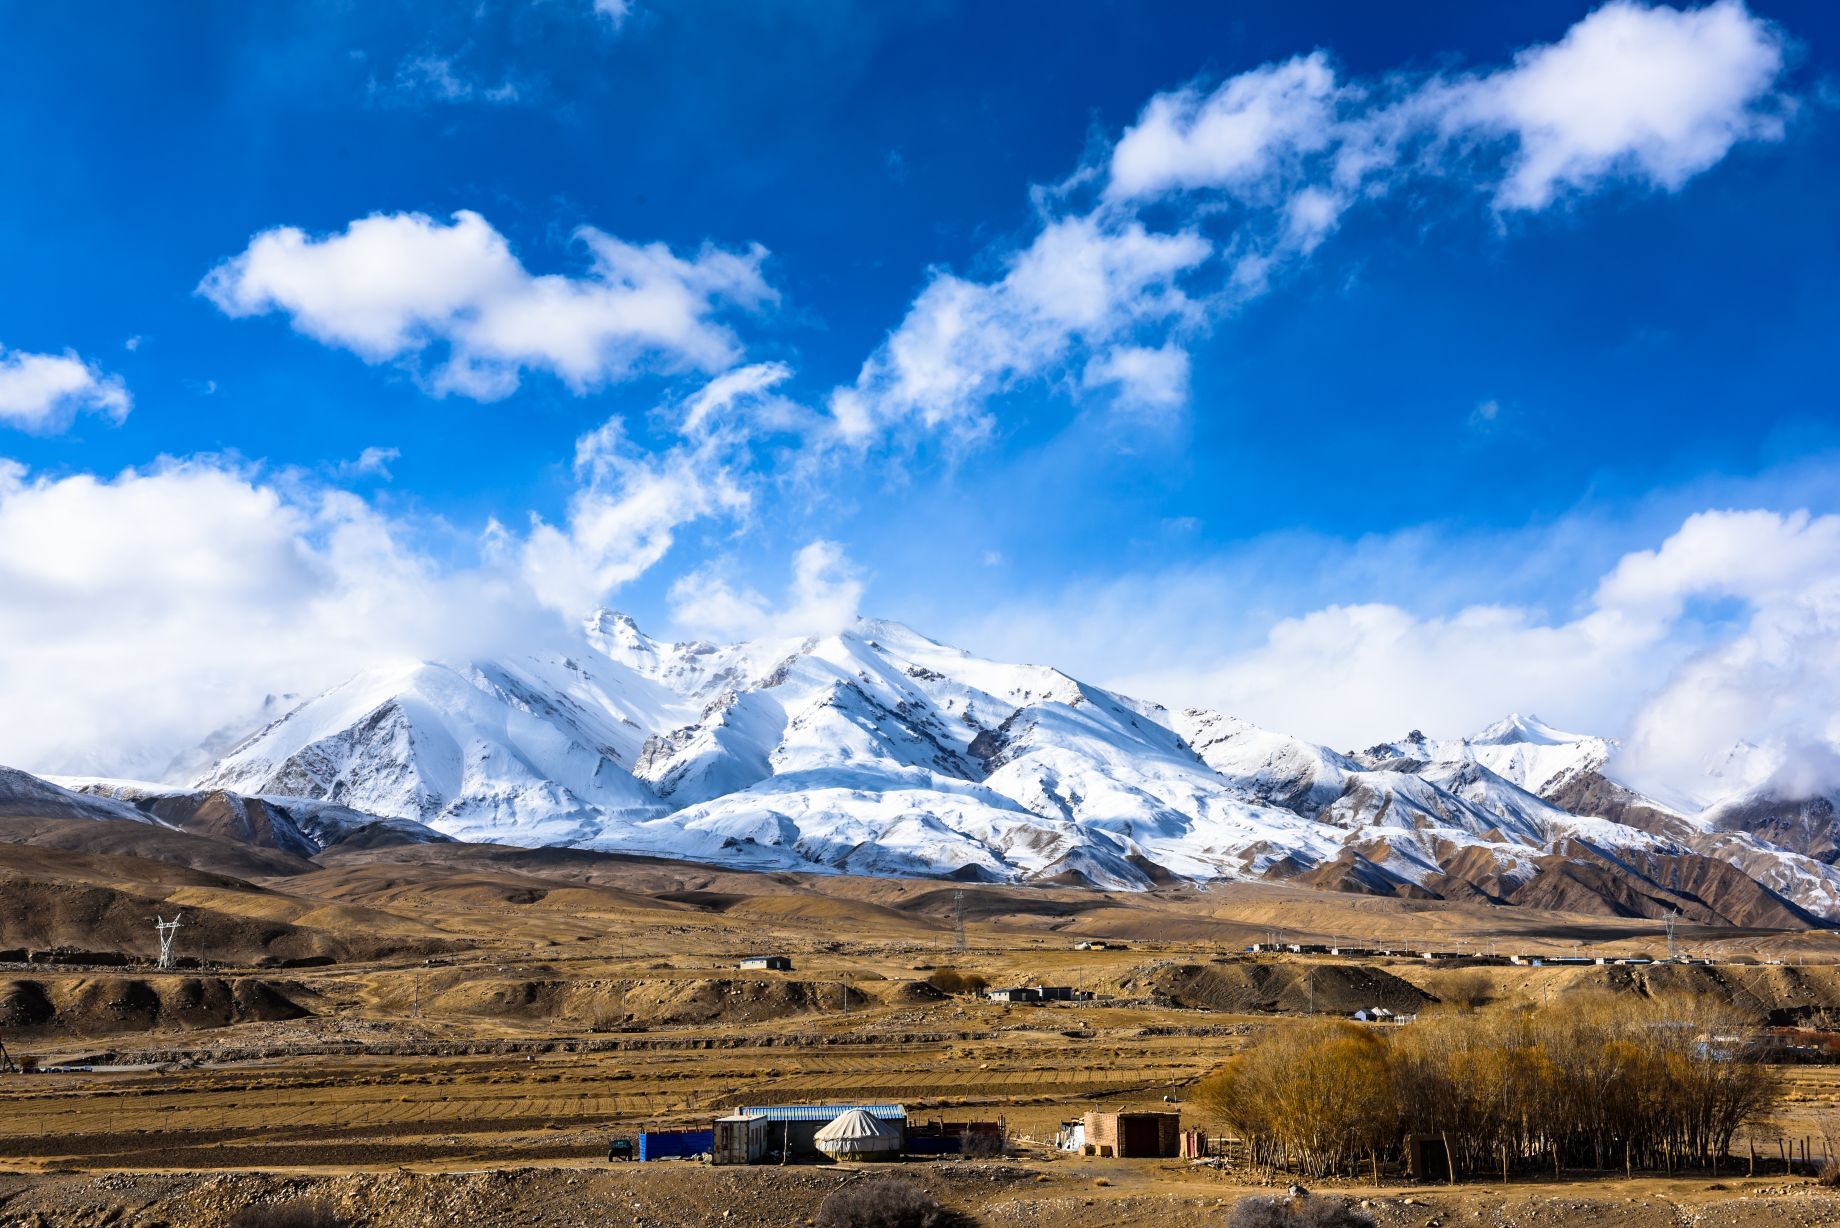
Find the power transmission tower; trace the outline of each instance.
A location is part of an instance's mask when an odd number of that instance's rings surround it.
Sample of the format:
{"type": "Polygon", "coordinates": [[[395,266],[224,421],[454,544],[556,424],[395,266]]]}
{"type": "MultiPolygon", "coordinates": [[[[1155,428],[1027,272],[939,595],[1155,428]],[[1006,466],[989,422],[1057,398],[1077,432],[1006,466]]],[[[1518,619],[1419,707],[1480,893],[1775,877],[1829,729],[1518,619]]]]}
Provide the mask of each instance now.
{"type": "Polygon", "coordinates": [[[1664,919],[1668,948],[1668,960],[1672,961],[1677,957],[1676,940],[1676,928],[1678,920],[1678,913],[1670,913],[1664,919]]]}
{"type": "Polygon", "coordinates": [[[172,946],[176,932],[180,928],[182,913],[177,913],[170,921],[160,918],[156,913],[156,930],[159,936],[160,952],[157,967],[163,970],[173,968],[172,946]]]}
{"type": "Polygon", "coordinates": [[[963,903],[963,893],[962,890],[955,892],[954,912],[955,916],[955,950],[961,953],[967,950],[963,903]]]}

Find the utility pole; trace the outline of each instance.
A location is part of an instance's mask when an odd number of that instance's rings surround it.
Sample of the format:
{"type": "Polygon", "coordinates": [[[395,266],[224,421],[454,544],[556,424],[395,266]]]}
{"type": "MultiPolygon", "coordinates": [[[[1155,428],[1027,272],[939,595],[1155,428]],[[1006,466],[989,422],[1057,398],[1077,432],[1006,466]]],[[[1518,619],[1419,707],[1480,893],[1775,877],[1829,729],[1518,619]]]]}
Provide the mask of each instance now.
{"type": "Polygon", "coordinates": [[[160,918],[156,913],[156,929],[160,944],[160,952],[157,967],[163,971],[173,967],[172,945],[177,931],[180,926],[182,913],[177,913],[170,921],[160,918]]]}

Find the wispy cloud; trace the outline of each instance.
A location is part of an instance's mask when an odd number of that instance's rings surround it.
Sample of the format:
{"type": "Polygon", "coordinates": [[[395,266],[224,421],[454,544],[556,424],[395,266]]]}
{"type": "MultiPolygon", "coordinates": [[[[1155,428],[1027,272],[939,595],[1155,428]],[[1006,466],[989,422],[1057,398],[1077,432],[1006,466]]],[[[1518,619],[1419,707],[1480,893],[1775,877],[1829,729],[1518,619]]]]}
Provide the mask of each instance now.
{"type": "Polygon", "coordinates": [[[754,589],[736,586],[716,565],[700,568],[674,582],[670,594],[673,618],[679,626],[697,634],[731,638],[748,638],[773,635],[796,636],[831,633],[848,625],[857,616],[865,585],[861,571],[850,560],[841,544],[820,538],[801,547],[793,557],[793,575],[783,601],[777,604],[754,589]]]}
{"type": "Polygon", "coordinates": [[[390,465],[400,458],[401,452],[395,447],[370,446],[363,449],[357,457],[337,464],[334,469],[335,477],[346,480],[367,477],[376,477],[388,481],[392,476],[390,465]]]}
{"type": "Polygon", "coordinates": [[[506,105],[522,100],[525,91],[508,77],[491,84],[481,80],[464,68],[457,57],[424,52],[403,58],[389,80],[371,80],[370,95],[376,101],[397,105],[462,104],[506,105]]]}

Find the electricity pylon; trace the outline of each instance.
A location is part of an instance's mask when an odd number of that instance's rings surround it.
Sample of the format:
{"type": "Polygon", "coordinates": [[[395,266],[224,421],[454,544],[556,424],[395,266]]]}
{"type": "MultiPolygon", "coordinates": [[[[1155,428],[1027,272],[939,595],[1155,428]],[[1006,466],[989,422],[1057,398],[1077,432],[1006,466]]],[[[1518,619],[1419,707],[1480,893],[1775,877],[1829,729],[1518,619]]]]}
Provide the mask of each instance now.
{"type": "Polygon", "coordinates": [[[163,970],[173,968],[172,948],[175,935],[181,923],[182,913],[177,913],[170,921],[160,918],[156,913],[156,928],[160,943],[160,950],[158,968],[163,970]]]}

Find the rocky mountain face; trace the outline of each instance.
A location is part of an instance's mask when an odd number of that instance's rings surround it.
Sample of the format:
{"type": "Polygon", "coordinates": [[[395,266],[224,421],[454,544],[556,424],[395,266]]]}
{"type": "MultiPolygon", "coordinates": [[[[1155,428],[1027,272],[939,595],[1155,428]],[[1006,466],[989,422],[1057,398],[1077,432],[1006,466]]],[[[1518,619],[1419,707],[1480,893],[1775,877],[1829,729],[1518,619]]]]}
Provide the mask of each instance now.
{"type": "Polygon", "coordinates": [[[364,838],[440,838],[643,853],[755,868],[1071,883],[1130,890],[1207,879],[1282,879],[1335,889],[1763,925],[1804,925],[1840,916],[1840,875],[1831,804],[1755,801],[1688,816],[1642,796],[1608,776],[1614,744],[1515,715],[1463,740],[1408,737],[1345,754],[1214,711],[1168,709],[1084,683],[1050,667],[986,661],[889,622],[865,619],[834,635],[724,645],[654,641],[624,614],[598,612],[572,652],[486,662],[410,662],[377,668],[282,712],[173,786],[85,785],[86,793],[160,823],[206,826],[290,851],[345,838],[379,817],[396,823],[364,838]]]}

